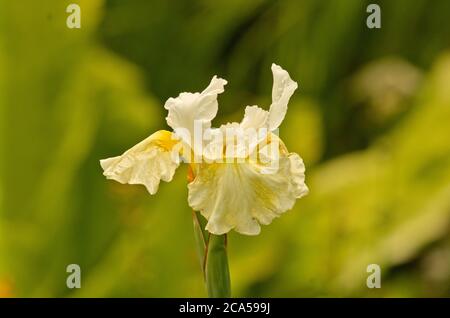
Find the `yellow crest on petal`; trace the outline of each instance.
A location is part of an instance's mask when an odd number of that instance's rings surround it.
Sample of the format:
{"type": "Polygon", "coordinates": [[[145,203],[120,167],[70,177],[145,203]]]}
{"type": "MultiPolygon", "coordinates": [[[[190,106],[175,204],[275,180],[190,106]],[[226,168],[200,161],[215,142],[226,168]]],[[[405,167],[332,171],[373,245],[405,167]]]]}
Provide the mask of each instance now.
{"type": "Polygon", "coordinates": [[[179,164],[179,154],[174,146],[180,142],[175,138],[171,132],[162,130],[156,132],[130,149],[120,156],[99,160],[104,171],[104,175],[109,179],[115,180],[121,183],[136,184],[144,184],[150,194],[156,194],[161,180],[168,182],[172,180],[175,171],[179,164]]]}

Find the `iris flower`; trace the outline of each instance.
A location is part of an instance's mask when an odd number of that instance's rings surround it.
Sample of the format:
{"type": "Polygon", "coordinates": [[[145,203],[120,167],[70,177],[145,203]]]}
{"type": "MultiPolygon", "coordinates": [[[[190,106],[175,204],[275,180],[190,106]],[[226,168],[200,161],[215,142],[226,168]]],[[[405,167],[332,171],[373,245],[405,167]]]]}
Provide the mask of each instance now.
{"type": "Polygon", "coordinates": [[[278,136],[278,129],[286,114],[289,100],[297,88],[297,83],[291,79],[287,71],[272,63],[273,82],[272,101],[268,111],[256,106],[246,106],[244,117],[240,123],[229,123],[213,129],[211,123],[218,111],[217,96],[223,92],[227,81],[214,76],[208,86],[202,92],[192,93],[182,92],[177,98],[169,98],[163,107],[168,111],[166,122],[174,131],[159,130],[119,156],[106,159],[100,161],[106,177],[122,183],[144,185],[150,194],[156,194],[160,181],[171,181],[178,166],[183,162],[189,163],[188,203],[193,210],[199,212],[207,221],[205,229],[209,234],[220,235],[225,234],[232,230],[247,235],[256,235],[260,233],[260,224],[267,225],[274,219],[293,207],[295,200],[309,193],[305,181],[305,169],[303,161],[298,154],[289,152],[278,136]]]}

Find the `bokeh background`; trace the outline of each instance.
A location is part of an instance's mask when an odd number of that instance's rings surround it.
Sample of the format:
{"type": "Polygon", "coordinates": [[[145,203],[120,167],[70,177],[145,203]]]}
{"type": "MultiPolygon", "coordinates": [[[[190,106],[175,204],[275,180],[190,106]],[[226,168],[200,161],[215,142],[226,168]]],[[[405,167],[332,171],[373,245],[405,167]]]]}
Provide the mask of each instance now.
{"type": "Polygon", "coordinates": [[[248,0],[115,1],[86,0],[22,1],[0,0],[0,205],[0,295],[23,297],[206,297],[196,253],[190,211],[187,204],[186,167],[178,169],[174,182],[161,184],[158,194],[150,197],[142,186],[128,186],[104,179],[98,160],[119,154],[158,129],[166,128],[163,101],[183,91],[201,91],[215,73],[230,82],[219,99],[219,114],[214,124],[242,119],[245,105],[269,106],[272,82],[270,64],[274,61],[287,69],[300,86],[293,98],[280,133],[288,148],[303,155],[311,195],[298,201],[294,209],[264,228],[258,237],[246,237],[232,232],[229,236],[229,254],[233,296],[274,297],[409,297],[450,296],[450,18],[450,1],[413,0],[377,1],[382,10],[382,28],[369,30],[366,26],[368,0],[286,0],[282,1],[248,0]],[[78,263],[82,270],[82,289],[71,290],[66,287],[66,265],[78,263]],[[382,269],[382,289],[366,288],[367,264],[378,263],[382,269]],[[67,4],[81,5],[81,30],[66,28],[67,4]]]}

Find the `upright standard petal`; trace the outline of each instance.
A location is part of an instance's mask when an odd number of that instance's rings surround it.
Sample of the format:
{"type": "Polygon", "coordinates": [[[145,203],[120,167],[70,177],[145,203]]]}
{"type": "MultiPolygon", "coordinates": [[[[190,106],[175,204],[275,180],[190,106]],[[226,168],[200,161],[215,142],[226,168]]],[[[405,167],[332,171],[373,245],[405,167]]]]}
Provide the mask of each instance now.
{"type": "Polygon", "coordinates": [[[136,184],[143,184],[147,189],[150,194],[156,194],[161,180],[168,182],[172,180],[175,171],[179,164],[175,146],[178,142],[169,131],[160,130],[150,136],[121,155],[99,161],[104,171],[104,175],[109,179],[115,180],[121,183],[136,184]]]}
{"type": "Polygon", "coordinates": [[[242,128],[247,129],[252,128],[256,129],[263,128],[267,128],[269,132],[278,128],[286,115],[288,103],[291,97],[297,88],[297,83],[291,79],[287,71],[286,71],[276,64],[272,64],[273,79],[272,102],[269,111],[267,111],[257,106],[247,106],[245,110],[245,114],[243,119],[240,124],[242,128]]]}
{"type": "Polygon", "coordinates": [[[287,71],[286,71],[276,64],[272,64],[273,80],[272,99],[272,103],[269,110],[268,125],[270,130],[272,131],[279,127],[285,116],[286,115],[288,103],[291,97],[298,86],[296,82],[291,79],[287,71]]]}
{"type": "Polygon", "coordinates": [[[268,120],[269,114],[266,110],[262,109],[257,106],[248,106],[245,108],[245,112],[244,117],[240,124],[241,128],[246,129],[257,129],[262,128],[267,126],[267,122],[268,120]]]}
{"type": "Polygon", "coordinates": [[[302,159],[296,154],[287,152],[282,144],[283,151],[278,162],[279,166],[275,170],[266,163],[249,160],[244,163],[224,163],[202,164],[196,170],[195,179],[188,185],[189,191],[188,204],[195,210],[199,211],[208,221],[206,228],[210,233],[221,235],[233,229],[241,234],[256,235],[260,233],[260,224],[269,225],[274,218],[279,216],[284,212],[292,208],[296,200],[309,192],[305,182],[305,169],[302,159]],[[268,174],[268,169],[274,173],[268,174]]]}
{"type": "Polygon", "coordinates": [[[224,92],[224,87],[228,82],[225,80],[214,76],[209,85],[202,93],[189,93],[185,92],[180,94],[177,98],[169,98],[163,107],[168,110],[168,115],[166,118],[167,124],[186,142],[191,146],[194,133],[194,126],[196,121],[201,124],[202,129],[210,128],[212,119],[216,116],[218,109],[217,95],[224,92]]]}

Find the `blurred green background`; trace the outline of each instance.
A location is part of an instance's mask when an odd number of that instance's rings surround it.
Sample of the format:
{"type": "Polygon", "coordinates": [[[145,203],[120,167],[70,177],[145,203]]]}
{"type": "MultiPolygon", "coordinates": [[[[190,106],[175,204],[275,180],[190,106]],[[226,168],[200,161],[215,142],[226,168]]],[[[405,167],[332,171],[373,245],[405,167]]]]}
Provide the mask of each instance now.
{"type": "Polygon", "coordinates": [[[22,1],[0,0],[0,167],[0,296],[49,297],[206,297],[196,255],[190,210],[187,204],[186,167],[178,169],[174,182],[162,184],[156,196],[148,196],[143,186],[128,186],[104,179],[98,159],[118,155],[158,129],[166,128],[163,101],[183,91],[201,91],[215,74],[230,81],[220,99],[216,124],[242,119],[245,105],[258,104],[268,109],[272,82],[270,65],[273,61],[283,66],[299,84],[279,133],[290,150],[299,153],[305,159],[310,196],[298,201],[294,209],[264,228],[258,237],[246,237],[232,232],[229,237],[229,254],[233,296],[261,297],[351,296],[364,297],[450,296],[450,18],[450,1],[413,0],[377,1],[382,11],[382,29],[366,28],[366,7],[372,1],[350,0],[295,0],[275,1],[253,0],[114,1],[86,0],[22,1]],[[82,289],[71,290],[66,287],[66,265],[78,263],[82,270],[82,289]],[[70,2],[81,5],[81,29],[67,29],[65,9],[70,2]],[[366,288],[367,264],[378,263],[382,269],[382,289],[366,288]]]}

